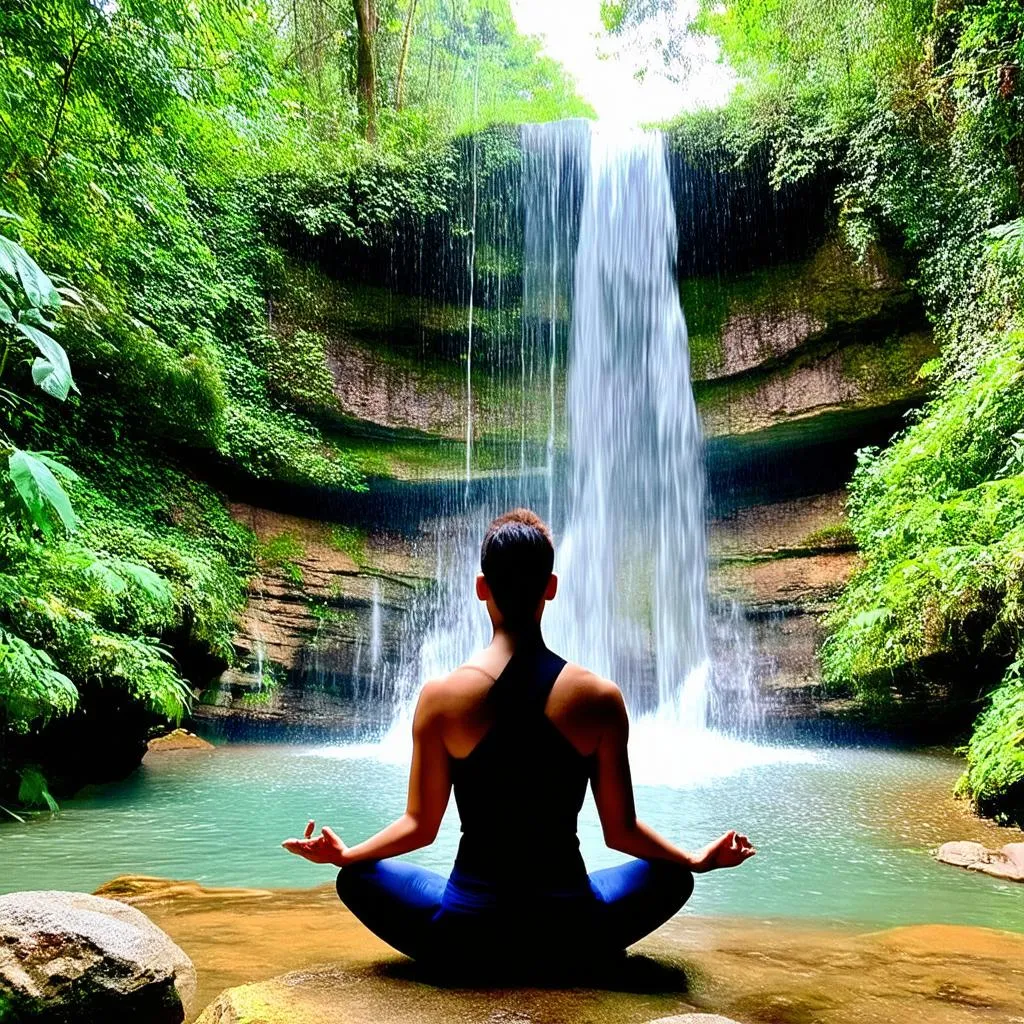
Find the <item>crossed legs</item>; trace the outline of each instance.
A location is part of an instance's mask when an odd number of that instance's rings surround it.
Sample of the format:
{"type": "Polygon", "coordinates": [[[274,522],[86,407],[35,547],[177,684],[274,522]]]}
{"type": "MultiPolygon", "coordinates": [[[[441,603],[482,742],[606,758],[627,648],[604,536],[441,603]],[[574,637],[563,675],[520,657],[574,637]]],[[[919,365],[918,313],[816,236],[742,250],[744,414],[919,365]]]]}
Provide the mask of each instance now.
{"type": "MultiPolygon", "coordinates": [[[[415,959],[443,959],[448,952],[463,954],[470,944],[479,956],[494,955],[493,942],[503,942],[502,954],[514,952],[513,933],[522,945],[524,925],[530,931],[530,914],[517,920],[518,929],[506,927],[502,912],[485,900],[477,910],[463,901],[454,913],[446,894],[450,881],[436,872],[398,860],[366,862],[340,870],[336,888],[343,903],[369,929],[394,948],[415,959]]],[[[635,860],[590,874],[589,888],[567,901],[560,898],[557,917],[559,930],[578,940],[578,947],[606,954],[620,952],[664,923],[684,905],[693,890],[693,876],[687,869],[667,862],[635,860]]],[[[551,923],[541,912],[533,929],[539,941],[551,923]]]]}

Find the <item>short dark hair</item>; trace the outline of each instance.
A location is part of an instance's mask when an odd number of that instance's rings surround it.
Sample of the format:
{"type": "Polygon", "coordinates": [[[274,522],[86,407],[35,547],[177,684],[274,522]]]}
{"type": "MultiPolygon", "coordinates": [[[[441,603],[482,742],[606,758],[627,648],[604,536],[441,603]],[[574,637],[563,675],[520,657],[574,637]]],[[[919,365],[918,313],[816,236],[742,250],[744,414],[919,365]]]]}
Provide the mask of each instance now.
{"type": "Polygon", "coordinates": [[[554,548],[550,529],[533,511],[519,507],[496,518],[489,526],[481,546],[481,569],[496,604],[509,625],[522,625],[528,622],[542,597],[554,565],[554,548]]]}

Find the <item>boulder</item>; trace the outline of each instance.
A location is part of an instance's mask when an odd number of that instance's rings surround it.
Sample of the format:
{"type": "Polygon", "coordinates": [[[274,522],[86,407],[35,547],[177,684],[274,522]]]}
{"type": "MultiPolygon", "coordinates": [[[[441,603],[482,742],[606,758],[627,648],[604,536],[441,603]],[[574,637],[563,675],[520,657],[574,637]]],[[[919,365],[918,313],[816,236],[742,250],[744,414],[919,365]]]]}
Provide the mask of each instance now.
{"type": "Polygon", "coordinates": [[[196,973],[190,960],[170,938],[138,910],[116,901],[76,892],[38,891],[0,895],[0,1021],[54,1024],[116,1024],[123,1021],[150,1024],[179,1024],[184,1020],[196,989],[196,973]]]}
{"type": "Polygon", "coordinates": [[[149,740],[147,746],[147,754],[175,752],[186,750],[207,750],[214,749],[214,745],[208,741],[182,728],[178,728],[164,735],[149,740]]]}
{"type": "Polygon", "coordinates": [[[934,855],[939,862],[984,873],[1003,880],[1024,882],[1024,843],[1013,843],[1005,845],[1000,850],[990,850],[979,842],[956,841],[943,844],[934,855]]]}

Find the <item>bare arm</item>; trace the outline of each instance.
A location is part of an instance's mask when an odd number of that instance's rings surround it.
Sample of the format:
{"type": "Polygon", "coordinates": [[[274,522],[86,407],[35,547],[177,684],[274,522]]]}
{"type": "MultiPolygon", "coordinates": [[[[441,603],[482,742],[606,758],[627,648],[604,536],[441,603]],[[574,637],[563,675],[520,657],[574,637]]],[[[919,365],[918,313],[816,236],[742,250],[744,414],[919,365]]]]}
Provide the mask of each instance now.
{"type": "Polygon", "coordinates": [[[671,843],[637,818],[627,749],[628,733],[628,718],[620,690],[611,686],[601,698],[603,723],[596,753],[596,764],[592,786],[606,844],[611,848],[641,859],[661,859],[681,864],[695,872],[740,865],[756,852],[747,839],[731,830],[698,853],[690,853],[671,843]]]}
{"type": "Polygon", "coordinates": [[[313,838],[314,822],[309,822],[303,839],[288,839],[282,845],[289,851],[317,863],[329,863],[340,867],[368,860],[378,860],[396,856],[430,845],[434,841],[449,800],[451,784],[447,751],[444,745],[437,684],[427,683],[419,697],[413,723],[413,751],[406,810],[401,817],[369,839],[353,847],[347,847],[331,829],[325,826],[320,836],[313,838]]]}

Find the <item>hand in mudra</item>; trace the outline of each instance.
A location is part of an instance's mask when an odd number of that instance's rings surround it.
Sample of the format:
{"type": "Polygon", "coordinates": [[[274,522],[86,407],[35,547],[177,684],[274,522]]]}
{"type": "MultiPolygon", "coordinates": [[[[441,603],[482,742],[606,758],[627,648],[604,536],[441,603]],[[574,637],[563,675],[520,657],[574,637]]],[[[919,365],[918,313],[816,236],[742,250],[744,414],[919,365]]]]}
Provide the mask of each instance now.
{"type": "Polygon", "coordinates": [[[311,819],[306,826],[303,839],[290,838],[281,843],[285,849],[314,863],[342,866],[346,849],[340,838],[329,827],[324,826],[319,836],[313,837],[315,822],[311,819]]]}
{"type": "Polygon", "coordinates": [[[738,866],[755,855],[756,851],[746,836],[731,830],[710,844],[701,852],[694,870],[707,871],[738,866]]]}

